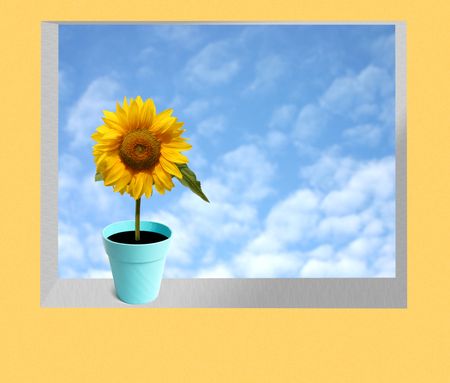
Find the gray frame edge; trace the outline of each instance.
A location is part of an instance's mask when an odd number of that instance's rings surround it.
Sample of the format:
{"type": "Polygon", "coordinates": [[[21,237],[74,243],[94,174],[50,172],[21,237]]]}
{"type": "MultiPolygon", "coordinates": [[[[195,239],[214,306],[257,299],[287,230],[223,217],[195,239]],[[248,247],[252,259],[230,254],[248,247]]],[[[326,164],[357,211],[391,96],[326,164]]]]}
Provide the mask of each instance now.
{"type": "Polygon", "coordinates": [[[394,22],[396,30],[396,278],[316,278],[294,279],[163,279],[160,294],[156,301],[143,305],[127,305],[116,298],[112,279],[58,279],[58,204],[58,26],[57,22],[42,22],[41,27],[42,46],[41,51],[41,63],[42,67],[41,80],[41,168],[41,276],[40,293],[41,307],[110,307],[153,307],[182,308],[187,307],[244,308],[404,308],[407,304],[407,270],[406,266],[407,238],[406,216],[407,212],[406,185],[406,23],[394,22]]]}
{"type": "Polygon", "coordinates": [[[58,178],[58,23],[41,23],[41,149],[41,168],[40,211],[41,217],[40,224],[40,293],[41,305],[44,305],[45,300],[51,290],[57,287],[58,281],[58,178]]]}

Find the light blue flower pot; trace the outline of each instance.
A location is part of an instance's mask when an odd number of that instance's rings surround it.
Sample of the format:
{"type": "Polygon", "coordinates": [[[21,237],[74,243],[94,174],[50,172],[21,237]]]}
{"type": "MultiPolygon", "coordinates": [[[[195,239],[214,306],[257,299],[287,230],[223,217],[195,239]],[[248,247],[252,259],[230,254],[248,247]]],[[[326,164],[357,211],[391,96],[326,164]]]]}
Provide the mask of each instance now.
{"type": "Polygon", "coordinates": [[[141,231],[147,231],[156,232],[164,235],[168,238],[159,242],[147,244],[124,244],[111,241],[107,238],[114,234],[122,232],[135,230],[135,221],[122,221],[114,223],[104,228],[102,233],[104,247],[109,258],[110,263],[117,295],[120,300],[130,304],[142,304],[147,303],[156,299],[158,295],[163,274],[166,256],[171,240],[171,230],[166,226],[160,223],[145,221],[141,221],[140,225],[141,231]]]}

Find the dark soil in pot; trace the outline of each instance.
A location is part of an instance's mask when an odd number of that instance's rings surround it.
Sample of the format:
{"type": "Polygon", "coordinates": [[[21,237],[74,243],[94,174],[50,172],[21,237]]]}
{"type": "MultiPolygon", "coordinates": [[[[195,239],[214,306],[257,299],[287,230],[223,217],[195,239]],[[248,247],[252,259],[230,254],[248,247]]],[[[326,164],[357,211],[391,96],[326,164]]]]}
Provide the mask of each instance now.
{"type": "Polygon", "coordinates": [[[124,232],[116,233],[108,237],[108,239],[114,242],[125,244],[146,244],[155,243],[168,239],[165,235],[155,232],[144,231],[140,231],[140,240],[135,242],[135,231],[126,231],[124,232]]]}

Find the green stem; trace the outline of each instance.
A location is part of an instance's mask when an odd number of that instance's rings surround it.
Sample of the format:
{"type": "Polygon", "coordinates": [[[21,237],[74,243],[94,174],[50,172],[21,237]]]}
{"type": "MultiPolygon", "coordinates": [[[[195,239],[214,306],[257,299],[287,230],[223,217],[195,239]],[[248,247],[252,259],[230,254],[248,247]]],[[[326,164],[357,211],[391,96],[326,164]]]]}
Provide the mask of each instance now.
{"type": "Polygon", "coordinates": [[[136,200],[135,217],[135,240],[136,242],[140,241],[140,204],[141,200],[140,198],[136,200]]]}

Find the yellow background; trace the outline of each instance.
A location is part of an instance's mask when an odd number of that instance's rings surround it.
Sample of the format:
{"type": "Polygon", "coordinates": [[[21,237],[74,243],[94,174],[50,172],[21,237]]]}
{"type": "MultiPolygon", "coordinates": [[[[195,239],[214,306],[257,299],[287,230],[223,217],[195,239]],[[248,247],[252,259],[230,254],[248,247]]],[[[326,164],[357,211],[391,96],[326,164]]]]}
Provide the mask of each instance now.
{"type": "Polygon", "coordinates": [[[235,1],[213,0],[185,0],[160,2],[101,0],[47,0],[23,2],[3,0],[0,6],[0,74],[1,78],[0,117],[1,208],[0,301],[0,382],[11,382],[341,382],[450,382],[450,257],[449,253],[450,139],[449,119],[450,111],[450,3],[446,1],[349,0],[345,1],[291,1],[278,4],[272,0],[235,1]],[[41,309],[39,300],[40,76],[40,23],[44,20],[78,21],[111,20],[180,20],[407,21],[408,122],[408,309],[41,309]]]}

